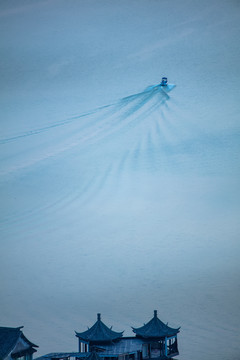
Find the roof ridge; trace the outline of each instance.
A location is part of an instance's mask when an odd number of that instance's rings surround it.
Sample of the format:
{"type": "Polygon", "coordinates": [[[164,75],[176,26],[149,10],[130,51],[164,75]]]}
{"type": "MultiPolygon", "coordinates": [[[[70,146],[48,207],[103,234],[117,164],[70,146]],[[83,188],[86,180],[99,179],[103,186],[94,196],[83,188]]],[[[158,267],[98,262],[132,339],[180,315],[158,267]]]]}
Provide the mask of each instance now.
{"type": "Polygon", "coordinates": [[[97,320],[91,328],[83,332],[76,332],[76,336],[83,339],[83,340],[94,341],[111,341],[116,339],[122,337],[123,331],[122,332],[118,332],[114,331],[101,321],[101,314],[97,313],[97,320]]]}
{"type": "Polygon", "coordinates": [[[157,312],[158,311],[154,310],[154,315],[152,319],[146,324],[145,323],[142,327],[136,328],[132,328],[134,333],[138,336],[147,338],[152,337],[152,338],[163,337],[169,335],[174,335],[178,333],[180,328],[175,329],[170,327],[166,324],[163,323],[157,316],[157,312]]]}

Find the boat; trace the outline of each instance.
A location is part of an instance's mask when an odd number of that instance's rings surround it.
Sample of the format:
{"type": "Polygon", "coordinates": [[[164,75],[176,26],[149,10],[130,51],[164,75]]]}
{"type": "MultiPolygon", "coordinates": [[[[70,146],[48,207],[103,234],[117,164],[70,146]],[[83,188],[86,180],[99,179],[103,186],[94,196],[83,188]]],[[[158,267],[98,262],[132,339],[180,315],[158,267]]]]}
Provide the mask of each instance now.
{"type": "Polygon", "coordinates": [[[161,83],[157,85],[151,85],[146,88],[145,91],[149,91],[158,90],[162,91],[166,93],[170,92],[176,85],[174,84],[169,84],[168,81],[167,77],[162,77],[161,83]]]}
{"type": "Polygon", "coordinates": [[[162,77],[162,82],[161,80],[160,86],[167,86],[168,85],[168,81],[167,77],[162,77]]]}

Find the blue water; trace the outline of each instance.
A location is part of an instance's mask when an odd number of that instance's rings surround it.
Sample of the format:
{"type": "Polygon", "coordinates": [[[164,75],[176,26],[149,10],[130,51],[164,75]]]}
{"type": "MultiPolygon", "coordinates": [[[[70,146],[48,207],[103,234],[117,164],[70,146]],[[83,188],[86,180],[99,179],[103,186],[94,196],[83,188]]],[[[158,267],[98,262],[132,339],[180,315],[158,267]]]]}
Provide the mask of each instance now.
{"type": "Polygon", "coordinates": [[[84,331],[95,322],[97,312],[101,313],[103,321],[115,331],[124,331],[125,336],[132,335],[131,326],[138,327],[149,320],[156,308],[160,319],[174,328],[181,326],[179,337],[179,360],[239,359],[240,290],[239,285],[239,214],[240,210],[239,173],[239,45],[239,14],[237,2],[222,0],[195,2],[190,0],[178,1],[122,1],[118,3],[110,1],[69,2],[60,1],[13,2],[0,4],[2,57],[0,70],[1,82],[0,186],[1,198],[0,230],[1,234],[0,289],[1,326],[24,326],[24,334],[40,347],[36,356],[52,352],[77,351],[78,347],[74,331],[84,331]],[[162,76],[168,76],[169,82],[177,85],[167,91],[159,86],[162,76]]]}

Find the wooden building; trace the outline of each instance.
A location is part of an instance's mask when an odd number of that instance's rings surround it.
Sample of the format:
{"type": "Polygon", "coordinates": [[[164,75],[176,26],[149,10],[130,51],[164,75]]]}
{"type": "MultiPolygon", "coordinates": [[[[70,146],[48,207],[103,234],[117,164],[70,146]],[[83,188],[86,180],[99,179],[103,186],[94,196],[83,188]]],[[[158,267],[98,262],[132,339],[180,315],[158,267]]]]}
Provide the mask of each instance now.
{"type": "Polygon", "coordinates": [[[144,342],[142,348],[142,358],[145,359],[157,358],[166,357],[173,357],[179,354],[178,350],[177,335],[180,328],[175,329],[170,327],[162,322],[157,316],[157,312],[158,311],[154,310],[154,316],[148,323],[143,326],[139,328],[133,328],[133,331],[136,335],[136,337],[142,339],[144,342]]]}
{"type": "Polygon", "coordinates": [[[38,350],[34,349],[38,346],[29,341],[25,336],[21,330],[24,326],[16,328],[6,327],[0,327],[0,360],[32,360],[32,354],[38,350]]]}
{"type": "Polygon", "coordinates": [[[116,332],[114,331],[110,328],[105,325],[101,320],[101,314],[97,314],[97,320],[96,322],[91,328],[84,332],[80,333],[76,332],[76,336],[78,337],[79,341],[79,352],[85,352],[92,351],[92,349],[95,349],[101,353],[103,348],[119,341],[122,337],[123,336],[123,332],[116,332]]]}
{"type": "Polygon", "coordinates": [[[156,360],[171,359],[179,354],[178,349],[177,335],[180,328],[172,328],[165,324],[158,318],[156,309],[153,318],[148,322],[139,328],[132,328],[132,329],[136,336],[128,337],[123,337],[123,332],[116,332],[104,324],[101,319],[101,315],[97,313],[97,320],[91,328],[83,332],[76,332],[76,336],[78,339],[78,352],[72,353],[54,353],[46,355],[37,360],[148,360],[152,359],[156,360]]]}

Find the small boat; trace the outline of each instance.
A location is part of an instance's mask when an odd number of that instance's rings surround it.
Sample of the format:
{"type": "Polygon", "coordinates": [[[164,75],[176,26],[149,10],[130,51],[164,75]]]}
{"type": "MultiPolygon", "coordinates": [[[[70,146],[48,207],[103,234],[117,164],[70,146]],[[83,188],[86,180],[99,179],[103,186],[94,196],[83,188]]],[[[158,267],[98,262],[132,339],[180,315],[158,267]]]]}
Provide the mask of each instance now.
{"type": "Polygon", "coordinates": [[[176,85],[174,84],[169,84],[168,81],[167,77],[162,77],[161,83],[157,85],[151,85],[146,88],[145,91],[159,90],[164,92],[166,93],[170,92],[173,88],[175,88],[176,85]]]}
{"type": "Polygon", "coordinates": [[[167,86],[168,84],[168,82],[167,77],[162,77],[162,82],[161,80],[160,86],[167,86]]]}

